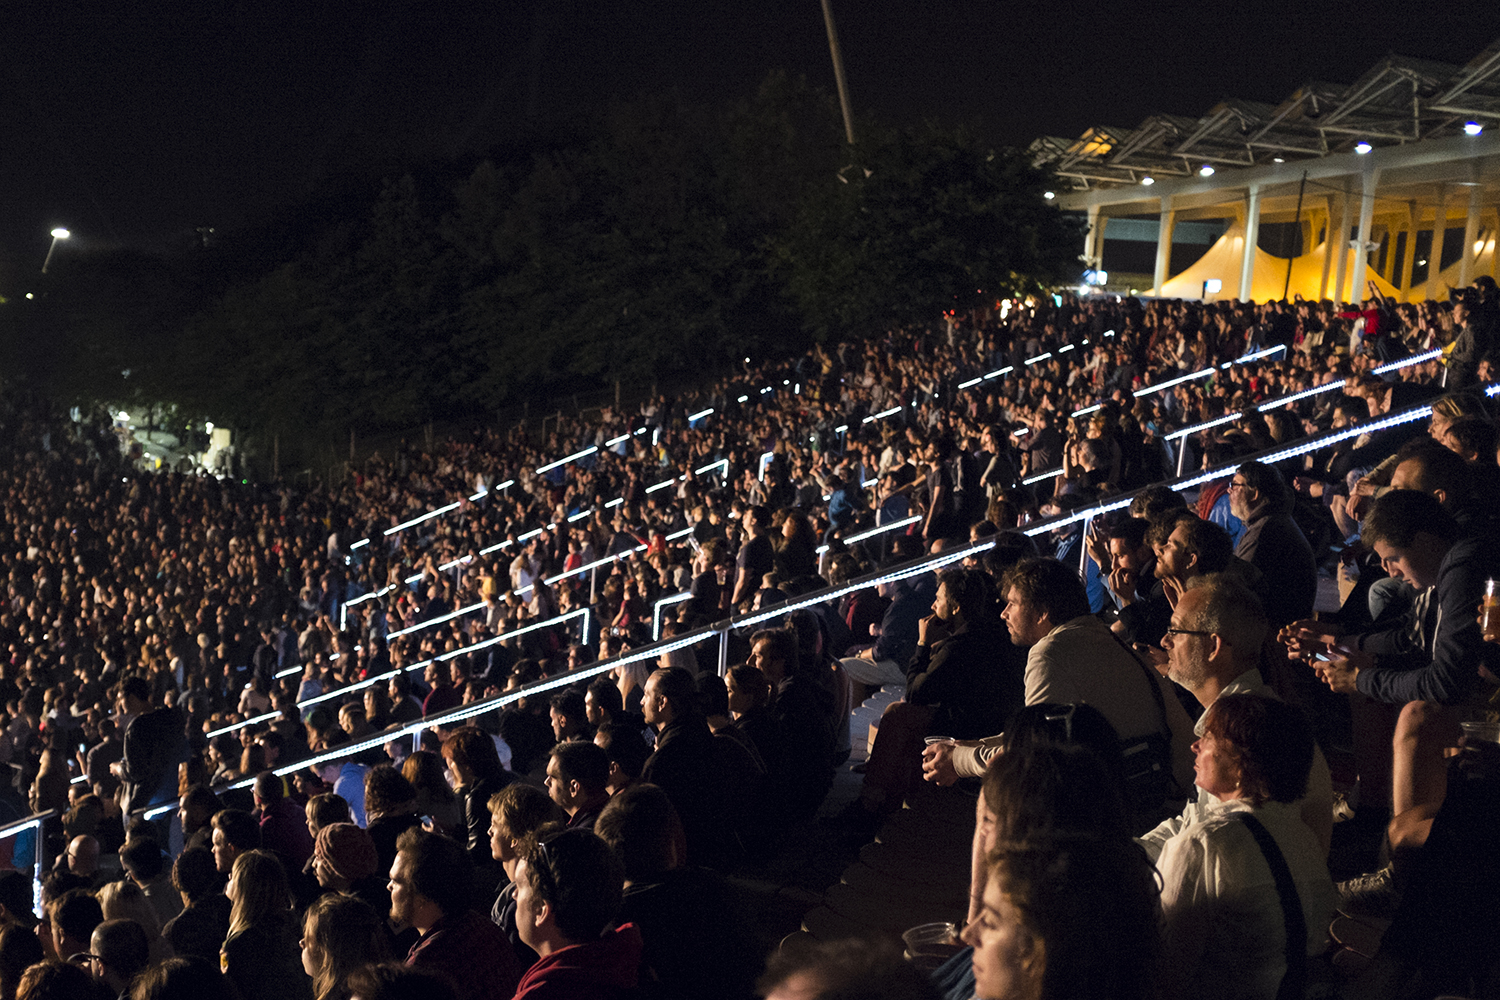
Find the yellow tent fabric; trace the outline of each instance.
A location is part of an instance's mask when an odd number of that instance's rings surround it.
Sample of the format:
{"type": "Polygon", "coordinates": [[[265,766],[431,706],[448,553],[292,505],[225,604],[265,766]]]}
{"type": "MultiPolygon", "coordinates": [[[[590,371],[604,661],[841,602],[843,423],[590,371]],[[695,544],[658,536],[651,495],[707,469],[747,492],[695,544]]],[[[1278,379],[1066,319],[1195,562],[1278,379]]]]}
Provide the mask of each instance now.
{"type": "MultiPolygon", "coordinates": [[[[1287,287],[1287,259],[1273,256],[1256,247],[1250,296],[1237,296],[1244,240],[1243,224],[1234,223],[1200,259],[1180,274],[1169,279],[1160,290],[1152,289],[1148,295],[1172,298],[1198,299],[1203,296],[1203,281],[1216,278],[1222,282],[1221,292],[1209,295],[1209,299],[1247,298],[1260,302],[1281,298],[1285,286],[1288,299],[1298,294],[1307,299],[1318,299],[1326,244],[1320,244],[1311,251],[1292,260],[1291,281],[1287,287]]],[[[1398,291],[1379,276],[1373,268],[1367,268],[1367,280],[1373,280],[1383,294],[1395,296],[1398,291]]],[[[1345,282],[1351,281],[1355,262],[1355,251],[1349,248],[1345,282]]],[[[1337,276],[1337,261],[1330,266],[1328,297],[1333,298],[1332,286],[1337,276]]],[[[1366,291],[1361,289],[1360,299],[1366,291]]]]}

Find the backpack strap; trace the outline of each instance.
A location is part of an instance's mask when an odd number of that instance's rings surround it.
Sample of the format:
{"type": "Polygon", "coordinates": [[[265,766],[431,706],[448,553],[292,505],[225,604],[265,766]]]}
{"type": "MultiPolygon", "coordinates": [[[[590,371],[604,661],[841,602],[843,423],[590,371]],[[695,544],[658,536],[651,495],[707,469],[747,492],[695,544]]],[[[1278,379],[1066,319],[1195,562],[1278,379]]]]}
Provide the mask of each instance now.
{"type": "Polygon", "coordinates": [[[1279,847],[1266,827],[1250,812],[1235,814],[1255,839],[1272,873],[1283,912],[1286,939],[1285,952],[1286,971],[1277,993],[1277,1000],[1299,1000],[1305,995],[1306,977],[1306,954],[1307,928],[1302,907],[1291,872],[1279,847]]]}

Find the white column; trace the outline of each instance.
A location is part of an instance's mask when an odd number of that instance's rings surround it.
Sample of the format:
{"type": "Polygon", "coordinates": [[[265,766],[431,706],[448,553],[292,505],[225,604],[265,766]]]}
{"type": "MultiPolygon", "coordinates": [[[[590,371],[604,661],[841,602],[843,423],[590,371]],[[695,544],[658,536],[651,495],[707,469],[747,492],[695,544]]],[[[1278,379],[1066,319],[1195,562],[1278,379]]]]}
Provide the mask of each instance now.
{"type": "Polygon", "coordinates": [[[1334,254],[1333,248],[1334,236],[1334,197],[1330,195],[1324,197],[1325,229],[1323,244],[1324,255],[1322,266],[1318,296],[1320,300],[1328,297],[1328,291],[1331,267],[1334,254]]]}
{"type": "Polygon", "coordinates": [[[1258,235],[1260,208],[1260,185],[1251,183],[1249,187],[1246,203],[1243,251],[1239,280],[1238,297],[1241,302],[1250,300],[1253,287],[1253,276],[1258,235]]]}
{"type": "Polygon", "coordinates": [[[1412,277],[1415,261],[1415,250],[1419,216],[1415,202],[1409,202],[1407,207],[1406,226],[1406,244],[1404,249],[1402,267],[1402,282],[1400,290],[1400,301],[1411,302],[1412,277]]]}
{"type": "Polygon", "coordinates": [[[1459,287],[1466,287],[1473,282],[1476,257],[1474,246],[1478,239],[1481,210],[1482,186],[1476,182],[1469,189],[1469,198],[1465,228],[1465,234],[1458,281],[1459,287]]]}
{"type": "Polygon", "coordinates": [[[1158,241],[1154,273],[1154,288],[1158,296],[1162,295],[1162,288],[1169,279],[1172,239],[1175,226],[1175,212],[1172,208],[1172,195],[1166,195],[1161,198],[1161,208],[1158,241]]]}
{"type": "Polygon", "coordinates": [[[1095,249],[1097,236],[1102,226],[1100,209],[1099,205],[1092,205],[1087,210],[1087,227],[1084,250],[1085,266],[1089,268],[1098,268],[1098,259],[1095,249]]]}
{"type": "Polygon", "coordinates": [[[1331,293],[1332,300],[1336,303],[1345,301],[1346,282],[1348,258],[1348,235],[1350,226],[1351,204],[1351,196],[1347,178],[1343,181],[1343,192],[1341,199],[1340,221],[1336,231],[1330,226],[1329,248],[1335,259],[1335,283],[1331,293]]]}
{"type": "Polygon", "coordinates": [[[1379,173],[1378,169],[1368,168],[1361,174],[1361,197],[1357,239],[1359,246],[1354,258],[1354,266],[1351,284],[1349,301],[1357,304],[1363,301],[1365,297],[1369,254],[1365,247],[1369,242],[1372,229],[1376,187],[1379,173]]]}
{"type": "Polygon", "coordinates": [[[1439,293],[1439,277],[1447,217],[1447,200],[1450,190],[1447,185],[1441,183],[1438,187],[1434,224],[1432,231],[1432,240],[1429,254],[1425,298],[1429,300],[1437,300],[1439,293]]]}

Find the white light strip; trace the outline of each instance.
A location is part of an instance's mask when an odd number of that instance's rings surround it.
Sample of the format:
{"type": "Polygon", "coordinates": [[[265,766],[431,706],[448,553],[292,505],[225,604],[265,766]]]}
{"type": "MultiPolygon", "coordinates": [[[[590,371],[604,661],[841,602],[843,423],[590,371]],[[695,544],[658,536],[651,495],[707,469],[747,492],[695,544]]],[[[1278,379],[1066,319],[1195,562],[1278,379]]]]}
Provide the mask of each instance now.
{"type": "Polygon", "coordinates": [[[568,523],[573,523],[577,521],[589,517],[594,511],[596,509],[591,507],[571,515],[567,519],[568,523]]]}
{"type": "Polygon", "coordinates": [[[1068,344],[1058,349],[1056,353],[1060,355],[1074,350],[1076,345],[1068,344]]]}
{"type": "Polygon", "coordinates": [[[978,384],[983,381],[983,377],[977,377],[958,384],[957,388],[961,390],[966,389],[978,384]]]}
{"type": "Polygon", "coordinates": [[[703,418],[714,413],[716,411],[711,407],[690,415],[687,418],[690,423],[703,418]]]}
{"type": "Polygon", "coordinates": [[[1023,479],[1023,485],[1030,485],[1047,480],[1056,478],[1063,474],[1063,469],[1061,467],[1041,473],[1028,478],[1023,479]]]}
{"type": "Polygon", "coordinates": [[[1102,403],[1098,403],[1075,411],[1071,415],[1072,417],[1076,417],[1096,412],[1102,409],[1102,403]]]}
{"type": "Polygon", "coordinates": [[[448,512],[461,506],[461,502],[454,502],[429,512],[411,520],[385,530],[382,534],[389,536],[407,528],[411,527],[448,512]]]}
{"type": "Polygon", "coordinates": [[[605,442],[605,447],[611,447],[629,440],[630,435],[627,433],[605,442]]]}
{"type": "MultiPolygon", "coordinates": [[[[1163,484],[1176,491],[1182,491],[1233,475],[1240,465],[1253,461],[1271,465],[1348,439],[1428,417],[1432,407],[1423,405],[1389,416],[1308,438],[1295,445],[1266,451],[1241,458],[1211,470],[1170,481],[1163,484]]],[[[1102,504],[1083,509],[1042,522],[1023,531],[1029,536],[1037,536],[1076,522],[1090,519],[1129,506],[1135,493],[1102,504]]]]}
{"type": "MultiPolygon", "coordinates": [[[[923,515],[917,514],[892,522],[869,529],[851,536],[844,540],[846,545],[853,544],[884,533],[922,521],[923,515]]],[[[829,545],[820,545],[816,551],[820,554],[829,550],[829,545]]]]}
{"type": "Polygon", "coordinates": [[[721,459],[701,468],[694,470],[696,475],[703,475],[720,466],[724,469],[723,475],[727,477],[729,469],[729,459],[721,459]]]}
{"type": "Polygon", "coordinates": [[[648,495],[659,490],[672,486],[677,481],[674,479],[669,479],[669,480],[647,487],[645,491],[648,495]]]}
{"type": "Polygon", "coordinates": [[[1372,374],[1381,374],[1412,365],[1422,363],[1439,358],[1443,355],[1443,349],[1436,349],[1373,369],[1372,374]]]}
{"type": "Polygon", "coordinates": [[[1007,374],[1014,370],[1013,366],[1007,366],[1003,368],[990,373],[984,376],[984,380],[989,380],[1005,374],[1007,374]]]}
{"type": "MultiPolygon", "coordinates": [[[[354,693],[387,681],[398,674],[421,670],[435,662],[441,662],[491,646],[508,638],[517,637],[544,628],[558,625],[581,616],[585,617],[584,638],[588,636],[591,611],[587,608],[581,608],[566,614],[512,630],[471,645],[414,663],[406,667],[373,676],[321,694],[297,703],[299,713],[305,708],[354,693]]],[[[279,718],[281,713],[273,712],[253,717],[208,733],[207,738],[238,731],[247,727],[279,718]]]]}
{"type": "Polygon", "coordinates": [[[1181,376],[1134,391],[1132,396],[1139,398],[1193,380],[1213,375],[1216,369],[1212,367],[1181,376]]]}
{"type": "Polygon", "coordinates": [[[365,538],[351,544],[350,549],[352,551],[367,545],[371,542],[369,538],[365,538]]]}
{"type": "Polygon", "coordinates": [[[1033,358],[1027,359],[1024,363],[1027,367],[1053,357],[1052,352],[1048,352],[1033,358]]]}
{"type": "Polygon", "coordinates": [[[597,446],[592,446],[588,448],[535,469],[535,474],[540,475],[595,453],[599,450],[597,446]]]}
{"type": "Polygon", "coordinates": [[[662,598],[656,602],[653,611],[653,641],[658,641],[661,637],[662,611],[667,606],[677,604],[692,599],[691,591],[662,598]]]}

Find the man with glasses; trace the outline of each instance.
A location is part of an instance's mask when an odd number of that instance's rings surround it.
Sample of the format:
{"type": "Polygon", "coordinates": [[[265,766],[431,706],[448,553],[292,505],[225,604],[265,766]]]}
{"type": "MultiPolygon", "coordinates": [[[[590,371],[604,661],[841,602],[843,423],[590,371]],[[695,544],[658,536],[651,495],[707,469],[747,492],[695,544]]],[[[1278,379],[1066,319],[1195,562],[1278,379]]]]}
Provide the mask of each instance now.
{"type": "MultiPolygon", "coordinates": [[[[1260,652],[1269,627],[1260,600],[1240,582],[1227,574],[1218,573],[1196,578],[1179,599],[1161,644],[1167,653],[1167,677],[1191,692],[1205,710],[1221,697],[1234,694],[1254,694],[1272,698],[1279,697],[1265,682],[1259,669],[1260,652]]],[[[1316,835],[1326,855],[1332,836],[1332,785],[1328,763],[1316,746],[1307,791],[1299,803],[1302,819],[1316,835]]],[[[1140,840],[1154,861],[1165,843],[1181,830],[1203,818],[1203,811],[1215,799],[1199,788],[1196,801],[1190,801],[1181,815],[1167,820],[1140,840]]],[[[1194,732],[1202,736],[1202,717],[1194,732]]]]}

